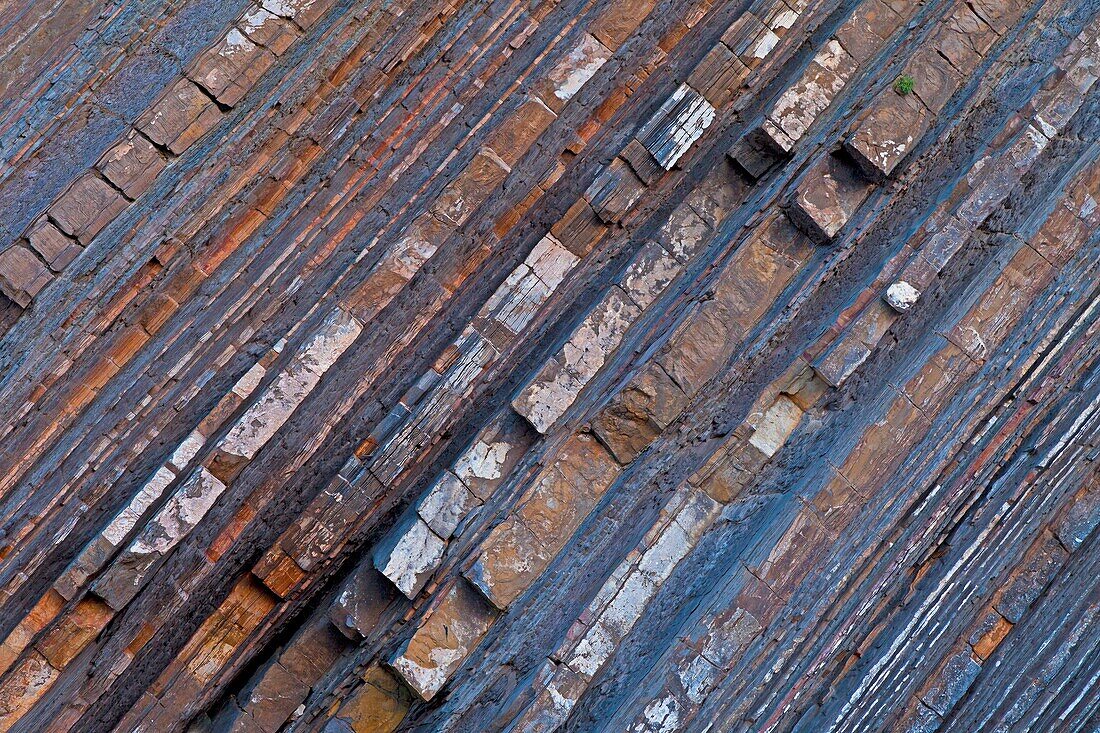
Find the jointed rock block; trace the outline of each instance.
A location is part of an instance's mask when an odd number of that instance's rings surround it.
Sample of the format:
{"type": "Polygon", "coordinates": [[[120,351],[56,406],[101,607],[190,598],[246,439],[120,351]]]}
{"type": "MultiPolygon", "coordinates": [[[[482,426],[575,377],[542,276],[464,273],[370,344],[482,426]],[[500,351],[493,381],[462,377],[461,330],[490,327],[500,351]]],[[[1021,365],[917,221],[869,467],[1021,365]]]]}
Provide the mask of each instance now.
{"type": "Polygon", "coordinates": [[[431,701],[484,635],[497,615],[473,589],[461,580],[456,582],[437,605],[433,606],[423,622],[390,662],[391,666],[422,699],[431,701]]]}
{"type": "Polygon", "coordinates": [[[611,0],[596,18],[590,32],[610,49],[617,49],[633,32],[657,4],[655,0],[611,0]]]}
{"type": "Polygon", "coordinates": [[[885,91],[845,143],[845,148],[860,167],[861,171],[873,180],[882,181],[894,173],[897,166],[919,142],[931,125],[931,116],[918,97],[912,94],[902,95],[892,91],[885,91]]]}
{"type": "Polygon", "coordinates": [[[43,287],[52,280],[52,276],[39,259],[26,247],[16,245],[0,253],[0,291],[18,305],[25,308],[43,287]]]}
{"type": "Polygon", "coordinates": [[[165,168],[167,163],[164,157],[144,135],[132,130],[127,137],[105,153],[97,166],[104,177],[131,199],[137,198],[149,188],[157,177],[165,168]]]}
{"type": "Polygon", "coordinates": [[[661,166],[667,170],[671,169],[692,145],[715,120],[717,111],[707,100],[689,86],[683,83],[639,131],[637,136],[640,142],[650,151],[661,166]]]}
{"type": "Polygon", "coordinates": [[[79,240],[84,246],[121,212],[127,207],[128,203],[121,193],[100,177],[94,174],[87,174],[75,182],[50,208],[49,213],[51,219],[56,222],[61,230],[79,240]]]}
{"type": "Polygon", "coordinates": [[[547,107],[555,113],[561,113],[567,103],[612,56],[612,51],[592,35],[586,33],[581,36],[579,43],[550,71],[547,77],[536,86],[536,92],[547,107]]]}
{"type": "Polygon", "coordinates": [[[62,233],[53,223],[44,218],[38,221],[28,232],[28,238],[31,246],[50,267],[54,272],[61,272],[82,250],[81,246],[71,238],[62,233]]]}
{"type": "Polygon", "coordinates": [[[388,540],[379,545],[374,554],[375,567],[395,584],[406,597],[413,598],[417,595],[434,571],[443,554],[446,544],[420,517],[413,515],[392,529],[388,540]]]}
{"type": "Polygon", "coordinates": [[[645,184],[635,176],[630,167],[617,158],[607,168],[603,169],[586,192],[585,197],[595,212],[605,223],[612,224],[620,223],[645,191],[645,184]]]}
{"type": "Polygon", "coordinates": [[[855,11],[836,32],[836,39],[859,64],[865,62],[878,52],[883,44],[893,33],[901,23],[902,17],[881,0],[866,0],[858,5],[855,11]]]}
{"type": "Polygon", "coordinates": [[[721,108],[730,103],[736,95],[742,83],[748,75],[749,69],[723,44],[717,44],[704,58],[688,78],[688,85],[700,94],[715,108],[721,108]]]}
{"type": "Polygon", "coordinates": [[[222,113],[211,99],[190,80],[181,78],[173,87],[138,120],[135,126],[154,143],[178,155],[215,126],[221,119],[222,113]]]}
{"type": "Polygon", "coordinates": [[[276,56],[281,56],[301,36],[293,23],[275,14],[263,7],[253,7],[248,10],[238,23],[238,28],[255,43],[267,49],[276,56]]]}
{"type": "Polygon", "coordinates": [[[837,236],[858,208],[871,192],[871,185],[860,177],[851,165],[835,155],[828,155],[809,171],[798,188],[790,203],[789,214],[792,221],[820,244],[827,244],[837,236]]]}

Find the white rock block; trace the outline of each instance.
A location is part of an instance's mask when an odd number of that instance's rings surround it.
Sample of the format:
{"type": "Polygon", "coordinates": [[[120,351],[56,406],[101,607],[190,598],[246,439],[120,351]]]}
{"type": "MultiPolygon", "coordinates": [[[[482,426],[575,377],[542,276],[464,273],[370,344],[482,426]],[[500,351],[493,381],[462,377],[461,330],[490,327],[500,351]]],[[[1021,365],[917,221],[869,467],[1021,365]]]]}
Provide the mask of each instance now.
{"type": "Polygon", "coordinates": [[[295,362],[285,369],[258,399],[238,420],[222,440],[218,447],[226,453],[250,459],[266,444],[308,395],[320,380],[319,375],[295,362]]]}
{"type": "Polygon", "coordinates": [[[786,397],[781,395],[765,413],[760,420],[749,442],[769,457],[773,456],[785,442],[797,425],[802,416],[803,412],[793,401],[786,397]]]}
{"type": "Polygon", "coordinates": [[[435,534],[445,540],[450,538],[459,524],[472,509],[481,503],[453,473],[446,471],[443,476],[423,497],[417,507],[418,513],[435,534]]]}
{"type": "Polygon", "coordinates": [[[391,539],[382,543],[374,554],[374,566],[384,575],[410,600],[416,596],[438,566],[447,543],[434,533],[425,521],[418,516],[414,516],[394,529],[391,539]]]}
{"type": "Polygon", "coordinates": [[[111,545],[117,546],[123,542],[127,534],[135,527],[137,522],[147,509],[159,498],[170,483],[177,477],[168,467],[161,467],[130,502],[113,520],[101,534],[111,545]]]}
{"type": "Polygon", "coordinates": [[[546,234],[536,245],[526,259],[525,263],[551,291],[555,290],[564,278],[578,262],[578,258],[551,235],[546,234]]]}
{"type": "Polygon", "coordinates": [[[319,329],[303,346],[297,359],[308,369],[319,375],[323,375],[362,332],[362,325],[349,313],[338,307],[328,316],[319,329]]]}
{"type": "Polygon", "coordinates": [[[905,281],[900,281],[890,285],[884,296],[884,299],[888,305],[896,311],[901,312],[907,311],[910,308],[920,299],[921,292],[905,281]]]}

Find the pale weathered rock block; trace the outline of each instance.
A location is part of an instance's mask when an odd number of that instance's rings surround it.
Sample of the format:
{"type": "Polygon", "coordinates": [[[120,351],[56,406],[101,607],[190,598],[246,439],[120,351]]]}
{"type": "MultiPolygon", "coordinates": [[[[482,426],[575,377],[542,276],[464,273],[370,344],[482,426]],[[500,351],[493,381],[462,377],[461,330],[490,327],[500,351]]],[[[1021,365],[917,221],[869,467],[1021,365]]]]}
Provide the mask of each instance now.
{"type": "Polygon", "coordinates": [[[480,501],[451,471],[446,471],[443,475],[421,500],[417,508],[418,513],[436,535],[445,540],[451,537],[460,523],[471,510],[480,505],[480,501]]]}
{"type": "Polygon", "coordinates": [[[256,43],[265,47],[277,56],[281,56],[300,35],[292,23],[262,7],[253,7],[248,10],[240,20],[238,25],[241,31],[256,43]]]}
{"type": "Polygon", "coordinates": [[[587,383],[599,370],[610,353],[617,347],[625,332],[641,312],[626,296],[620,288],[612,287],[604,298],[578,326],[557,356],[552,358],[512,403],[515,410],[530,421],[539,433],[547,433],[567,410],[587,383]]]}
{"type": "MultiPolygon", "coordinates": [[[[799,140],[822,112],[830,106],[835,96],[845,84],[854,67],[854,62],[834,39],[817,55],[799,81],[782,95],[768,117],[785,135],[781,138],[773,138],[773,145],[788,152],[795,141],[799,140]]],[[[771,129],[766,126],[765,133],[771,129]]]]}
{"type": "Polygon", "coordinates": [[[663,292],[682,269],[682,265],[659,245],[654,242],[649,242],[636,254],[631,264],[623,275],[621,286],[634,303],[641,309],[645,309],[663,292]]]}
{"type": "Polygon", "coordinates": [[[318,374],[294,362],[276,378],[259,398],[238,420],[222,440],[218,447],[228,454],[250,459],[266,444],[314,388],[320,379],[318,374]]]}
{"type": "Polygon", "coordinates": [[[481,431],[470,448],[455,461],[452,471],[476,497],[482,500],[488,499],[508,475],[532,441],[533,433],[522,419],[510,412],[505,411],[503,415],[481,431]]]}
{"type": "MultiPolygon", "coordinates": [[[[640,567],[627,576],[618,592],[600,615],[599,625],[612,633],[616,641],[625,637],[633,628],[656,593],[662,579],[654,578],[652,571],[652,559],[650,565],[645,568],[640,567]]],[[[642,562],[651,554],[652,550],[644,554],[642,562]]]]}
{"type": "Polygon", "coordinates": [[[668,578],[675,566],[689,551],[693,544],[684,528],[674,520],[668,524],[649,548],[644,553],[638,566],[638,571],[648,578],[654,585],[658,585],[668,578]]]}
{"type": "Polygon", "coordinates": [[[689,260],[695,255],[711,235],[711,226],[690,206],[685,204],[676,208],[658,234],[657,241],[674,257],[682,262],[689,260]]]}
{"type": "Polygon", "coordinates": [[[590,34],[585,33],[582,37],[580,43],[561,60],[550,72],[546,81],[537,87],[539,95],[549,108],[559,114],[566,104],[595,74],[612,55],[612,51],[590,34]]]}
{"type": "Polygon", "coordinates": [[[889,286],[884,295],[885,301],[895,310],[899,312],[904,312],[913,306],[920,297],[921,293],[909,283],[903,280],[895,283],[889,286]]]}
{"type": "Polygon", "coordinates": [[[484,635],[498,614],[460,579],[435,607],[431,608],[419,627],[391,661],[390,665],[423,700],[429,701],[436,695],[484,635]]]}
{"type": "Polygon", "coordinates": [[[153,565],[173,548],[196,527],[226,488],[225,484],[200,466],[174,493],[131,543],[115,560],[95,584],[94,592],[116,610],[121,610],[139,591],[153,565]]]}
{"type": "Polygon", "coordinates": [[[529,421],[538,432],[544,434],[548,433],[573,403],[584,384],[577,375],[563,366],[557,357],[551,357],[536,376],[512,402],[513,409],[529,421]]]}
{"type": "Polygon", "coordinates": [[[139,554],[146,553],[164,554],[173,547],[198,524],[227,486],[201,466],[178,488],[131,545],[132,551],[139,554]]]}
{"type": "Polygon", "coordinates": [[[205,443],[205,437],[196,430],[190,433],[180,444],[169,459],[169,464],[177,473],[184,470],[190,462],[194,458],[205,443]]]}
{"type": "Polygon", "coordinates": [[[620,638],[597,621],[581,639],[573,650],[571,656],[564,661],[568,667],[587,681],[592,679],[604,663],[614,652],[620,638]]]}
{"type": "Polygon", "coordinates": [[[565,277],[580,260],[552,236],[547,233],[536,245],[525,260],[525,263],[551,291],[555,290],[565,277]]]}
{"type": "Polygon", "coordinates": [[[392,530],[388,539],[380,544],[374,555],[374,566],[392,582],[407,598],[414,598],[434,572],[440,561],[447,543],[434,533],[425,521],[417,516],[411,516],[392,530]]]}
{"type": "Polygon", "coordinates": [[[356,318],[342,309],[336,308],[325,320],[318,330],[303,346],[297,358],[303,366],[318,375],[323,375],[350,346],[362,332],[362,326],[356,318]]]}
{"type": "Polygon", "coordinates": [[[612,351],[617,347],[627,329],[640,314],[640,310],[628,300],[620,289],[613,287],[575,331],[563,347],[560,358],[564,368],[576,375],[581,382],[586,383],[596,374],[612,351]]]}
{"type": "Polygon", "coordinates": [[[161,467],[132,500],[115,518],[100,535],[113,545],[118,546],[124,541],[126,536],[136,525],[140,518],[151,505],[158,500],[165,490],[176,478],[176,474],[166,467],[161,467]]]}
{"type": "Polygon", "coordinates": [[[760,450],[769,457],[776,453],[796,427],[802,416],[803,412],[800,407],[784,395],[780,395],[775,402],[757,421],[755,430],[749,442],[760,450]]]}
{"type": "Polygon", "coordinates": [[[506,348],[510,341],[521,333],[536,315],[544,302],[550,297],[552,290],[546,283],[533,272],[527,264],[523,263],[516,268],[493,294],[479,312],[478,316],[489,322],[478,324],[481,330],[501,348],[506,348]]]}
{"type": "Polygon", "coordinates": [[[231,391],[242,399],[248,398],[255,390],[266,375],[267,371],[261,363],[256,363],[246,371],[234,385],[231,391]]]}
{"type": "Polygon", "coordinates": [[[274,14],[293,20],[299,27],[307,29],[319,20],[324,11],[332,4],[331,0],[262,0],[261,4],[263,8],[274,14]]]}
{"type": "Polygon", "coordinates": [[[669,171],[715,120],[717,111],[705,98],[686,84],[682,84],[640,130],[636,138],[652,153],[663,168],[669,171]]]}
{"type": "Polygon", "coordinates": [[[541,688],[537,697],[531,705],[515,723],[515,728],[526,733],[553,733],[565,722],[580,696],[587,687],[587,681],[568,667],[548,659],[539,671],[536,682],[541,688]]]}

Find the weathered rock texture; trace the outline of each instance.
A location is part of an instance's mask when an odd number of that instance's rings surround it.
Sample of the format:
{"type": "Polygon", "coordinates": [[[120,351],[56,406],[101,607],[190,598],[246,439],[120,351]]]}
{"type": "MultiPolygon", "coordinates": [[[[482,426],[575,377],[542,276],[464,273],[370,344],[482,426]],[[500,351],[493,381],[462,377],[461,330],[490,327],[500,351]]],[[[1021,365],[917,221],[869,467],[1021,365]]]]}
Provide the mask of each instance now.
{"type": "Polygon", "coordinates": [[[0,733],[756,732],[1100,731],[1100,0],[136,0],[0,3],[0,733]]]}

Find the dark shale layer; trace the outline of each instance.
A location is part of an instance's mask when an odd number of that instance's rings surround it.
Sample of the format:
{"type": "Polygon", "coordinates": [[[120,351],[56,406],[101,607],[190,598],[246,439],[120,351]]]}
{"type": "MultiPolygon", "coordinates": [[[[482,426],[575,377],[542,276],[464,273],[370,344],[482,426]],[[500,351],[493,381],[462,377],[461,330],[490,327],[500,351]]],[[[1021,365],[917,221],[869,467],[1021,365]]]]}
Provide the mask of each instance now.
{"type": "Polygon", "coordinates": [[[0,733],[773,732],[1100,732],[1100,0],[168,0],[0,0],[0,733]]]}

